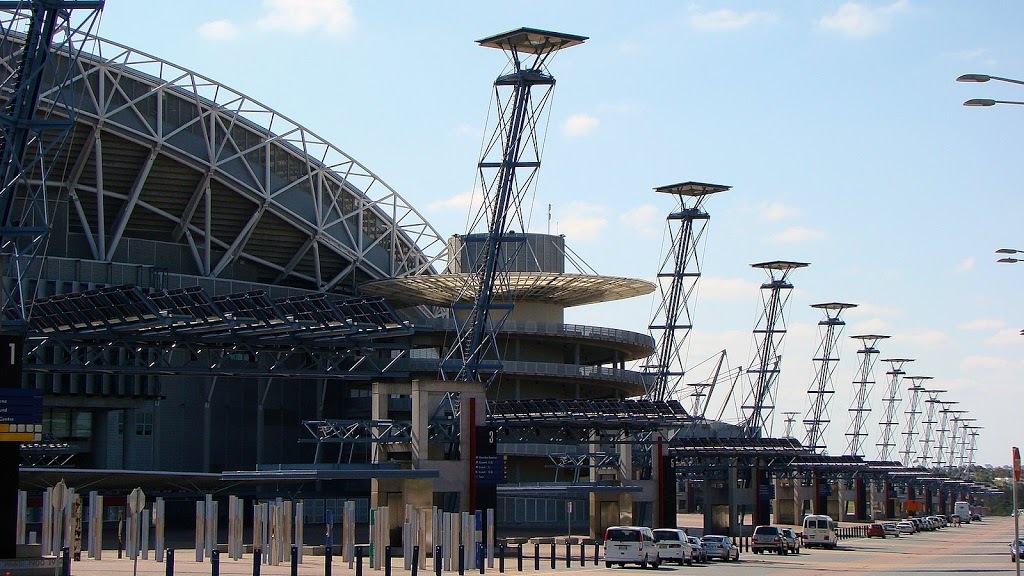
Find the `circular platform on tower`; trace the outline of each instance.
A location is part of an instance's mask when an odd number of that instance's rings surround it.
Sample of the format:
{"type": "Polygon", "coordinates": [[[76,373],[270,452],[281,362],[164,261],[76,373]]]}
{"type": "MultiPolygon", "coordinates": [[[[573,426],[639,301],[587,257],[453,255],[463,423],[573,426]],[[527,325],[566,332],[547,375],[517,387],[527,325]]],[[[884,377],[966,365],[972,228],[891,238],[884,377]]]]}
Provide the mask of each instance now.
{"type": "MultiPolygon", "coordinates": [[[[569,307],[619,300],[648,294],[654,291],[656,285],[644,280],[611,276],[546,272],[511,272],[507,286],[500,288],[496,296],[499,300],[539,302],[569,307]]],[[[428,276],[410,276],[365,283],[360,287],[364,294],[384,297],[397,308],[406,305],[429,305],[448,306],[457,301],[470,302],[476,297],[476,289],[467,289],[467,284],[471,279],[469,274],[440,274],[428,276]]]]}

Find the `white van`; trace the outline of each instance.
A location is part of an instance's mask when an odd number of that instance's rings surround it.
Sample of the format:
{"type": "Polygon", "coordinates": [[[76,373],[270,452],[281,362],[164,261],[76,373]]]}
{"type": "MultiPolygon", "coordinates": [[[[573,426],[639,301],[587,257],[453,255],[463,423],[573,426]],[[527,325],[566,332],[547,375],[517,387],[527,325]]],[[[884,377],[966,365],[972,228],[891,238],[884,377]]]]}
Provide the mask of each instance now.
{"type": "Polygon", "coordinates": [[[834,549],[837,544],[837,536],[836,534],[837,524],[831,517],[824,515],[808,515],[803,520],[802,526],[803,538],[803,545],[808,548],[815,547],[821,547],[830,549],[834,549]]]}
{"type": "Polygon", "coordinates": [[[959,516],[962,523],[970,523],[971,520],[970,515],[970,506],[969,502],[963,501],[956,501],[954,504],[953,514],[959,516]]]}
{"type": "Polygon", "coordinates": [[[606,567],[610,569],[613,564],[624,566],[628,563],[634,563],[639,564],[641,568],[649,567],[657,569],[660,562],[659,550],[652,531],[649,527],[625,526],[613,526],[606,530],[604,540],[604,559],[606,567]]]}

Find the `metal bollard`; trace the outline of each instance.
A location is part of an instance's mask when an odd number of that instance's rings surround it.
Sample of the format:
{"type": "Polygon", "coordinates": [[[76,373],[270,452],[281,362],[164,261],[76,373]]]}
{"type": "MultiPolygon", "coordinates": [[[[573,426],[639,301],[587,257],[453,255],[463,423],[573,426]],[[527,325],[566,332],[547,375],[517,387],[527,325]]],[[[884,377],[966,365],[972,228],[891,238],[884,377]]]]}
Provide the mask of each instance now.
{"type": "Polygon", "coordinates": [[[384,549],[384,572],[385,576],[391,576],[391,545],[386,545],[384,549]]]}
{"type": "Polygon", "coordinates": [[[599,563],[599,550],[600,544],[596,541],[595,540],[594,547],[594,554],[593,561],[594,559],[594,564],[596,567],[599,563]]]}
{"type": "Polygon", "coordinates": [[[325,548],[325,576],[332,576],[333,545],[327,545],[325,548]]]}
{"type": "Polygon", "coordinates": [[[478,542],[475,556],[477,564],[479,568],[479,573],[484,575],[485,571],[485,567],[484,546],[482,542],[478,542]]]}
{"type": "Polygon", "coordinates": [[[499,547],[499,573],[504,573],[504,563],[506,550],[506,546],[503,542],[499,547]]]}
{"type": "Polygon", "coordinates": [[[218,549],[214,548],[211,552],[210,560],[211,562],[211,576],[219,576],[220,572],[219,561],[220,554],[218,549]]]}
{"type": "Polygon", "coordinates": [[[551,569],[556,569],[556,546],[554,542],[552,542],[550,548],[550,565],[551,569]]]}
{"type": "Polygon", "coordinates": [[[262,549],[256,546],[253,551],[253,567],[252,576],[260,576],[261,569],[262,555],[262,549]]]}
{"type": "Polygon", "coordinates": [[[517,566],[518,572],[523,572],[523,545],[521,542],[518,547],[517,558],[517,566]]]}
{"type": "Polygon", "coordinates": [[[433,558],[434,566],[434,570],[435,576],[440,576],[442,568],[443,562],[442,556],[443,552],[442,546],[439,545],[435,546],[435,550],[433,558]]]}
{"type": "Polygon", "coordinates": [[[363,568],[362,570],[362,565],[363,549],[360,547],[356,547],[356,561],[355,572],[356,576],[362,576],[363,568]]]}
{"type": "Polygon", "coordinates": [[[166,560],[165,569],[165,576],[173,576],[174,572],[174,548],[167,548],[165,551],[166,560]]]}
{"type": "Polygon", "coordinates": [[[539,570],[540,561],[539,554],[539,543],[535,543],[534,559],[535,571],[539,570]]]}
{"type": "Polygon", "coordinates": [[[585,568],[586,563],[585,542],[581,541],[580,548],[580,566],[585,568]]]}
{"type": "Polygon", "coordinates": [[[62,572],[63,576],[71,576],[71,556],[69,547],[62,547],[62,572]]]}
{"type": "Polygon", "coordinates": [[[290,556],[291,576],[298,576],[298,546],[293,544],[291,547],[290,556]]]}
{"type": "Polygon", "coordinates": [[[463,576],[465,572],[464,559],[465,561],[465,548],[464,544],[460,544],[458,552],[458,572],[459,576],[463,576]]]}
{"type": "Polygon", "coordinates": [[[571,542],[567,537],[566,544],[566,566],[567,568],[571,567],[571,556],[572,558],[571,549],[571,542]]]}
{"type": "Polygon", "coordinates": [[[412,554],[413,555],[412,562],[411,576],[418,576],[419,552],[419,546],[414,544],[412,554]]]}

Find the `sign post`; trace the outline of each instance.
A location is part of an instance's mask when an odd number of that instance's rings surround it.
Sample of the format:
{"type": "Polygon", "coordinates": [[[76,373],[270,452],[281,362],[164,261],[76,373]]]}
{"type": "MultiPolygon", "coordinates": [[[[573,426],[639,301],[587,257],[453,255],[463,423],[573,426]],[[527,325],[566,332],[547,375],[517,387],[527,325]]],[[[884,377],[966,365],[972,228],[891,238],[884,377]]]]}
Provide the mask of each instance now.
{"type": "Polygon", "coordinates": [[[140,548],[142,540],[142,524],[140,516],[146,505],[146,498],[142,488],[136,487],[130,494],[128,499],[129,511],[132,516],[132,521],[130,524],[138,529],[132,531],[131,539],[135,540],[135,544],[133,547],[133,575],[137,574],[138,558],[140,554],[140,548]]]}
{"type": "Polygon", "coordinates": [[[1013,473],[1014,477],[1012,493],[1012,502],[1014,522],[1014,551],[1016,575],[1020,576],[1020,553],[1021,555],[1019,524],[1018,491],[1018,485],[1021,479],[1021,464],[1019,447],[1012,447],[1013,469],[1013,473]]]}

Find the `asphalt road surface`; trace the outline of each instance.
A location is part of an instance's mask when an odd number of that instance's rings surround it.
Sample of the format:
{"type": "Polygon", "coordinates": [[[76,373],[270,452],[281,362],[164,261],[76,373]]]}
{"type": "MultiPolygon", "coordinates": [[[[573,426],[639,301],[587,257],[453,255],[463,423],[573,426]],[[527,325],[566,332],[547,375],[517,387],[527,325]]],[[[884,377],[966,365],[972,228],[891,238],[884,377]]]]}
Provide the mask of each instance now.
{"type": "MultiPolygon", "coordinates": [[[[1015,566],[1010,560],[1009,547],[1014,532],[1012,517],[998,517],[965,525],[900,537],[843,540],[836,550],[801,549],[801,554],[782,556],[744,552],[738,562],[713,562],[706,565],[679,566],[662,564],[657,570],[635,566],[605,568],[603,563],[595,566],[590,558],[584,568],[575,559],[571,568],[566,568],[562,559],[556,568],[552,570],[548,561],[542,561],[540,572],[534,572],[532,558],[524,564],[524,575],[533,573],[547,576],[585,574],[589,576],[676,576],[699,575],[707,576],[817,574],[848,576],[871,575],[1014,574],[1015,566]]],[[[159,576],[166,574],[164,564],[140,560],[136,568],[130,559],[118,560],[106,550],[104,561],[84,560],[73,564],[73,574],[79,576],[118,574],[133,574],[159,576]]],[[[178,550],[174,573],[180,575],[207,575],[212,573],[209,562],[196,563],[192,551],[178,550]]],[[[251,555],[239,561],[231,561],[224,554],[219,573],[224,576],[253,574],[251,555]]],[[[308,576],[325,574],[324,558],[307,555],[297,574],[308,576]]],[[[290,565],[284,563],[278,566],[261,566],[261,576],[291,575],[290,565]]],[[[352,576],[354,571],[336,558],[332,565],[332,576],[352,576]]],[[[396,557],[392,562],[394,576],[409,576],[409,572],[401,569],[402,560],[396,557]]],[[[518,574],[515,559],[507,559],[505,566],[505,574],[518,574]]],[[[364,564],[363,576],[384,576],[384,570],[371,570],[364,564]]],[[[434,576],[429,559],[427,569],[418,571],[420,576],[434,576]]],[[[497,565],[486,574],[499,574],[497,565]]],[[[454,576],[458,571],[442,572],[446,576],[454,576]]],[[[465,575],[472,576],[480,572],[467,570],[465,575]]]]}

